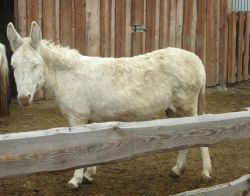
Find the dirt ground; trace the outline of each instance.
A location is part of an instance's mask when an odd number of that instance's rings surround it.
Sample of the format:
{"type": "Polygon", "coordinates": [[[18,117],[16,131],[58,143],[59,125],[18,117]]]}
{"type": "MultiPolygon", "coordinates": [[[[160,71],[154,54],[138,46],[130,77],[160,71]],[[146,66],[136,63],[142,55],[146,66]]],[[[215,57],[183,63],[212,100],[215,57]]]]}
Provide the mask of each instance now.
{"type": "MultiPolygon", "coordinates": [[[[250,173],[250,140],[216,145],[210,148],[210,152],[213,166],[213,181],[206,183],[201,182],[201,157],[198,149],[191,149],[188,156],[186,173],[180,178],[176,179],[168,178],[168,173],[175,164],[177,156],[177,152],[166,153],[148,156],[117,164],[104,165],[99,167],[93,184],[82,184],[77,192],[67,189],[66,184],[73,174],[72,170],[57,173],[38,175],[34,175],[4,180],[0,180],[0,195],[56,195],[60,196],[69,195],[162,195],[168,195],[199,188],[227,182],[234,180],[245,174],[250,173]]],[[[42,101],[36,102],[31,106],[24,108],[20,106],[14,100],[11,105],[11,115],[7,120],[0,124],[0,133],[36,130],[45,129],[55,127],[68,126],[67,122],[61,115],[54,101],[42,101]]],[[[218,88],[209,88],[207,91],[206,113],[220,113],[237,111],[241,111],[246,107],[250,107],[250,82],[247,82],[231,86],[226,89],[218,88]]]]}

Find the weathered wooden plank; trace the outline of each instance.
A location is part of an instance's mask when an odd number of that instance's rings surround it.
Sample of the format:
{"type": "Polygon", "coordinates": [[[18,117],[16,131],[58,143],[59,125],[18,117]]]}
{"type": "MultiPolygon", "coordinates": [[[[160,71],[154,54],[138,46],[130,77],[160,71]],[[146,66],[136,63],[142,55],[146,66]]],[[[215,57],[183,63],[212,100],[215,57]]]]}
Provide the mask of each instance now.
{"type": "Polygon", "coordinates": [[[243,67],[244,67],[243,71],[243,75],[244,79],[245,80],[249,79],[249,74],[250,58],[250,12],[246,12],[245,19],[245,35],[244,33],[245,41],[244,58],[243,67]]]}
{"type": "Polygon", "coordinates": [[[75,24],[76,22],[75,17],[76,19],[75,10],[75,0],[72,0],[71,3],[71,47],[74,48],[75,48],[76,44],[76,40],[75,40],[76,38],[76,34],[75,36],[76,30],[76,24],[75,24]]]}
{"type": "Polygon", "coordinates": [[[27,13],[26,21],[26,29],[27,27],[26,32],[28,32],[29,34],[30,30],[32,21],[36,21],[41,27],[41,19],[42,7],[41,0],[37,1],[38,0],[27,0],[26,9],[26,15],[27,13]]]}
{"type": "Polygon", "coordinates": [[[239,17],[237,28],[238,26],[237,35],[237,40],[238,38],[237,45],[237,82],[238,82],[242,81],[243,77],[243,62],[244,44],[244,31],[245,13],[243,12],[239,12],[239,14],[238,19],[239,17]]]}
{"type": "Polygon", "coordinates": [[[131,0],[126,0],[126,11],[125,15],[126,13],[125,19],[126,17],[125,24],[125,52],[124,56],[129,57],[131,56],[132,48],[131,43],[132,45],[132,34],[131,17],[131,0]]]}
{"type": "Polygon", "coordinates": [[[145,47],[145,52],[149,52],[155,50],[155,36],[156,18],[156,1],[154,0],[146,0],[146,24],[147,30],[146,34],[145,47]]]}
{"type": "Polygon", "coordinates": [[[81,54],[86,54],[86,1],[84,0],[75,0],[75,16],[76,14],[75,21],[75,47],[79,50],[81,54]]]}
{"type": "Polygon", "coordinates": [[[112,0],[101,0],[100,3],[100,55],[104,57],[105,56],[111,56],[111,12],[112,0]]]}
{"type": "Polygon", "coordinates": [[[207,2],[207,20],[206,37],[207,35],[206,42],[206,68],[207,80],[207,84],[208,86],[212,86],[216,85],[216,71],[217,67],[216,60],[217,55],[216,52],[217,47],[216,46],[216,34],[215,29],[216,31],[215,20],[215,9],[214,11],[215,5],[215,1],[218,1],[216,0],[210,0],[208,1],[207,2]]]}
{"type": "Polygon", "coordinates": [[[143,37],[145,33],[143,32],[133,32],[132,35],[132,56],[138,55],[143,53],[143,37]]]}
{"type": "Polygon", "coordinates": [[[154,48],[157,49],[159,49],[159,42],[160,42],[159,38],[160,22],[160,0],[155,0],[156,4],[155,19],[155,44],[154,48]]]}
{"type": "Polygon", "coordinates": [[[170,17],[170,1],[166,0],[160,0],[160,17],[159,21],[160,22],[159,33],[159,48],[164,48],[168,46],[169,46],[169,22],[168,18],[170,17]]]}
{"type": "Polygon", "coordinates": [[[183,18],[184,4],[184,0],[178,0],[177,2],[176,19],[176,30],[175,28],[176,32],[176,47],[181,48],[182,48],[182,40],[183,24],[183,18]]]}
{"type": "Polygon", "coordinates": [[[220,75],[219,82],[220,85],[223,85],[227,83],[227,76],[228,58],[228,25],[229,21],[228,19],[229,15],[228,4],[228,0],[221,0],[220,3],[220,14],[221,12],[220,27],[221,31],[220,32],[220,64],[219,62],[220,67],[219,71],[220,75]]]}
{"type": "Polygon", "coordinates": [[[53,0],[43,0],[42,10],[43,18],[42,27],[43,33],[42,31],[43,37],[44,38],[50,40],[56,41],[55,22],[55,1],[53,0]]]}
{"type": "Polygon", "coordinates": [[[170,9],[169,26],[169,46],[171,47],[175,47],[176,41],[176,14],[177,10],[176,7],[177,5],[176,0],[170,0],[170,9]]]}
{"type": "Polygon", "coordinates": [[[234,12],[233,12],[230,17],[229,20],[229,43],[228,47],[229,57],[229,61],[228,66],[229,64],[228,71],[228,83],[234,83],[236,80],[235,74],[236,60],[236,32],[237,18],[237,14],[234,12]]]}
{"type": "Polygon", "coordinates": [[[144,0],[132,0],[131,11],[131,25],[144,25],[144,0]]]}
{"type": "Polygon", "coordinates": [[[191,47],[190,51],[195,52],[196,35],[197,21],[197,0],[193,0],[192,14],[191,31],[191,37],[190,44],[191,42],[191,47]]]}
{"type": "Polygon", "coordinates": [[[204,66],[206,66],[206,4],[207,0],[198,0],[197,3],[197,25],[196,40],[195,53],[199,56],[202,61],[204,66]]]}
{"type": "Polygon", "coordinates": [[[115,3],[115,55],[116,57],[120,57],[125,56],[126,52],[126,8],[126,0],[116,0],[115,3]]]}
{"type": "Polygon", "coordinates": [[[86,50],[87,55],[94,56],[100,56],[100,0],[92,1],[94,0],[86,0],[86,7],[87,19],[86,23],[87,29],[87,39],[86,37],[87,43],[86,41],[87,47],[87,52],[86,50]]]}
{"type": "Polygon", "coordinates": [[[242,139],[250,138],[250,111],[239,112],[191,117],[167,119],[139,122],[115,122],[92,124],[78,127],[66,128],[58,128],[46,130],[29,132],[5,134],[0,134],[0,177],[3,178],[12,176],[28,174],[46,171],[54,171],[81,167],[128,160],[144,155],[201,146],[209,146],[214,144],[242,139]]]}
{"type": "Polygon", "coordinates": [[[234,196],[239,195],[246,196],[250,194],[250,174],[246,175],[245,175],[238,179],[234,181],[228,183],[217,185],[211,187],[198,189],[190,191],[182,192],[184,193],[176,194],[175,196],[219,196],[234,196]]]}
{"type": "MultiPolygon", "coordinates": [[[[131,24],[133,27],[134,28],[138,26],[142,27],[142,28],[146,29],[145,25],[144,24],[144,12],[145,8],[144,7],[145,1],[143,0],[132,0],[131,9],[131,24]]],[[[132,56],[138,55],[143,53],[143,50],[144,32],[132,32],[131,53],[132,56]]]]}
{"type": "Polygon", "coordinates": [[[72,11],[71,13],[72,7],[72,1],[64,0],[60,0],[60,43],[64,46],[66,46],[71,47],[72,41],[72,11]]]}
{"type": "Polygon", "coordinates": [[[182,45],[183,49],[185,49],[191,51],[192,47],[191,46],[192,28],[193,12],[194,0],[190,0],[188,1],[184,1],[184,8],[183,25],[183,36],[182,45]]]}
{"type": "Polygon", "coordinates": [[[55,23],[56,39],[56,43],[60,43],[60,0],[55,0],[55,23]]]}
{"type": "Polygon", "coordinates": [[[114,57],[115,57],[115,34],[116,36],[115,23],[116,19],[115,18],[115,13],[116,7],[115,9],[116,0],[112,0],[111,5],[111,56],[114,57]]]}
{"type": "Polygon", "coordinates": [[[215,68],[216,84],[219,84],[219,77],[220,73],[219,72],[220,64],[219,58],[220,60],[220,1],[216,0],[214,0],[214,33],[215,43],[214,56],[215,54],[214,62],[215,68]]]}
{"type": "Polygon", "coordinates": [[[27,13],[26,14],[27,4],[27,0],[22,0],[24,1],[18,0],[18,6],[17,4],[18,11],[17,9],[18,15],[18,32],[19,32],[21,36],[26,36],[28,35],[27,30],[26,23],[27,25],[26,21],[27,13]]]}

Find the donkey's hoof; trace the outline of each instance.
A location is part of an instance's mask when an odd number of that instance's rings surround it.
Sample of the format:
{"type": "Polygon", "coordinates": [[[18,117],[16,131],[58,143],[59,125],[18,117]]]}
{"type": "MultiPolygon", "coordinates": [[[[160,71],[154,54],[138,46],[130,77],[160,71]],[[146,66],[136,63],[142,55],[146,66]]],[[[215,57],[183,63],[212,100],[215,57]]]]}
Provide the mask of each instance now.
{"type": "Polygon", "coordinates": [[[201,181],[204,183],[207,183],[212,181],[212,177],[209,175],[202,175],[201,181]]]}
{"type": "Polygon", "coordinates": [[[73,190],[77,190],[78,188],[78,184],[70,181],[69,183],[68,181],[67,187],[68,189],[73,190]]]}
{"type": "Polygon", "coordinates": [[[82,182],[84,184],[93,184],[93,178],[88,179],[90,178],[84,178],[82,182]]]}
{"type": "Polygon", "coordinates": [[[168,176],[174,179],[180,178],[180,175],[175,172],[176,171],[171,170],[168,176]]]}

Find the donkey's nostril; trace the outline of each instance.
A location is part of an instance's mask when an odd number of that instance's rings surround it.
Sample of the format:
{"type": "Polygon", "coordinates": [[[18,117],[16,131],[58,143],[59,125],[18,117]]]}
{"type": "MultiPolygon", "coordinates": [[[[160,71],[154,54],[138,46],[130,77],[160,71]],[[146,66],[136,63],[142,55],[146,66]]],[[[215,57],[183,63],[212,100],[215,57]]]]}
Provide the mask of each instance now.
{"type": "Polygon", "coordinates": [[[27,96],[21,96],[17,98],[19,99],[18,100],[20,104],[24,106],[28,106],[29,104],[29,97],[27,96]]]}
{"type": "Polygon", "coordinates": [[[30,98],[31,96],[29,93],[28,97],[30,98]]]}

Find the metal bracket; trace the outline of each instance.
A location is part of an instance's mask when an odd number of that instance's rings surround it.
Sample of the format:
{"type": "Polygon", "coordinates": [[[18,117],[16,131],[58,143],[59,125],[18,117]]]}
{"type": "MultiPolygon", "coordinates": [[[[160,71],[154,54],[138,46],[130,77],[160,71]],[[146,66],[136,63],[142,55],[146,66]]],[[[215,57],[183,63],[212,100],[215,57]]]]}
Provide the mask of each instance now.
{"type": "Polygon", "coordinates": [[[132,28],[132,32],[146,32],[146,27],[143,25],[133,25],[132,28]]]}

